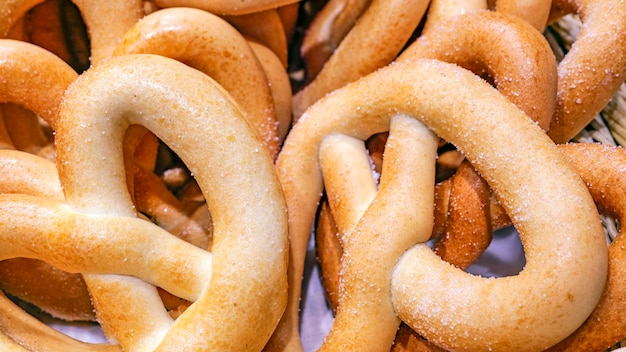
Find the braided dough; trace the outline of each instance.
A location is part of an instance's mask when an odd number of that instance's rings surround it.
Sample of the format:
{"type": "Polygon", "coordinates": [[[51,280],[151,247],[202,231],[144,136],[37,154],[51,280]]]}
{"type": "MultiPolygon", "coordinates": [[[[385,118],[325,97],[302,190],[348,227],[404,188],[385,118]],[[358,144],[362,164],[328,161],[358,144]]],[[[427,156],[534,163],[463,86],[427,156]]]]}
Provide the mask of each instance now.
{"type": "Polygon", "coordinates": [[[391,273],[399,255],[416,242],[424,242],[429,238],[432,231],[433,194],[437,138],[421,123],[410,117],[401,115],[392,117],[386,155],[390,162],[384,163],[378,191],[371,173],[363,142],[347,136],[331,134],[324,138],[320,146],[320,164],[329,198],[331,207],[340,215],[336,218],[340,223],[343,252],[338,306],[333,325],[321,348],[322,351],[333,350],[355,350],[368,346],[372,351],[390,349],[400,323],[389,300],[391,273]],[[363,322],[366,317],[376,317],[375,321],[369,320],[364,332],[363,322]]]}
{"type": "MultiPolygon", "coordinates": [[[[505,200],[503,204],[522,235],[528,257],[527,266],[518,276],[493,280],[475,277],[445,263],[424,244],[415,246],[402,256],[393,273],[391,298],[399,317],[428,339],[449,349],[539,350],[547,348],[571,333],[585,320],[599,300],[606,279],[607,255],[598,213],[586,188],[542,130],[493,88],[472,73],[450,64],[429,60],[409,60],[393,64],[329,94],[309,109],[291,131],[278,158],[277,168],[289,209],[291,245],[289,306],[273,338],[288,350],[298,350],[298,305],[303,264],[309,235],[323,187],[317,155],[321,140],[330,133],[342,133],[361,139],[386,130],[392,115],[404,113],[419,119],[442,138],[455,144],[480,172],[495,193],[505,200]],[[515,331],[515,335],[504,335],[501,331],[515,331]],[[511,292],[525,292],[512,298],[511,292]]],[[[362,334],[374,334],[364,324],[362,334]]]]}

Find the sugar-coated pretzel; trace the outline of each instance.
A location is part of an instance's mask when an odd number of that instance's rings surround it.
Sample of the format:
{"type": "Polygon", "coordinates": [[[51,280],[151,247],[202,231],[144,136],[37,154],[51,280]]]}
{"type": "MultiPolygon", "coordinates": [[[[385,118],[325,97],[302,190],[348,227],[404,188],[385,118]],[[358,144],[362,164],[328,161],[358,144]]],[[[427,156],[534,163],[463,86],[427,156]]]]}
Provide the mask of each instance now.
{"type": "Polygon", "coordinates": [[[607,103],[623,83],[626,72],[626,41],[623,37],[626,33],[626,5],[623,1],[605,0],[559,0],[552,3],[565,13],[574,12],[578,14],[582,22],[581,30],[568,52],[558,66],[558,87],[557,104],[548,134],[557,143],[566,143],[583,129],[607,103]]]}
{"type": "Polygon", "coordinates": [[[57,56],[48,51],[30,43],[8,39],[0,39],[0,56],[2,60],[0,66],[0,76],[5,77],[0,87],[0,96],[3,102],[10,102],[19,104],[36,113],[54,129],[56,117],[63,94],[69,85],[77,78],[78,74],[66,63],[57,56]],[[42,89],[35,89],[31,87],[39,87],[42,89]]]}
{"type": "Polygon", "coordinates": [[[421,123],[408,116],[392,117],[385,156],[389,161],[384,163],[378,191],[372,175],[363,142],[352,137],[332,134],[324,138],[320,146],[320,164],[330,204],[340,215],[336,219],[340,224],[343,249],[339,301],[333,325],[320,350],[361,349],[366,345],[372,351],[390,349],[400,322],[396,315],[389,299],[391,272],[400,254],[413,244],[426,241],[432,232],[432,216],[437,138],[421,123]]]}
{"type": "Polygon", "coordinates": [[[201,9],[219,15],[239,15],[248,14],[284,6],[298,2],[298,0],[258,0],[239,2],[233,2],[229,0],[203,1],[205,0],[154,0],[153,3],[162,8],[177,7],[188,7],[201,9]]]}
{"type": "MultiPolygon", "coordinates": [[[[475,10],[472,12],[458,15],[446,20],[441,20],[409,46],[397,60],[420,57],[433,58],[458,64],[482,76],[486,75],[492,80],[495,87],[540,126],[545,130],[549,127],[556,101],[557,78],[556,71],[556,60],[548,43],[541,34],[527,23],[513,16],[486,10],[475,10]],[[489,43],[494,47],[488,48],[483,43],[489,43]]],[[[447,261],[462,268],[469,267],[491,242],[491,228],[485,228],[490,218],[488,205],[490,196],[488,187],[471,167],[463,167],[460,173],[454,177],[450,203],[446,210],[455,221],[445,228],[443,236],[436,247],[436,251],[447,261]],[[459,249],[469,249],[472,242],[473,250],[467,252],[459,249]]]]}
{"type": "Polygon", "coordinates": [[[419,23],[427,9],[428,1],[420,0],[406,0],[395,2],[373,0],[330,57],[316,77],[294,96],[293,108],[296,119],[312,104],[326,94],[373,71],[390,63],[402,49],[419,23]]]}
{"type": "Polygon", "coordinates": [[[455,144],[480,172],[493,190],[505,200],[505,207],[522,233],[529,257],[527,267],[516,277],[492,280],[475,277],[445,263],[424,244],[415,246],[402,256],[393,274],[391,298],[399,317],[430,340],[450,348],[545,349],[571,333],[588,316],[599,299],[606,277],[606,248],[598,214],[588,191],[543,131],[522,112],[487,83],[468,71],[447,63],[421,59],[394,63],[330,94],[308,109],[291,131],[278,158],[277,169],[289,208],[291,249],[290,264],[290,302],[273,339],[286,350],[298,350],[298,302],[306,246],[323,186],[317,156],[320,141],[330,133],[342,133],[362,139],[385,130],[391,114],[409,114],[420,120],[442,138],[455,144]],[[417,317],[427,317],[430,324],[456,322],[451,326],[416,325],[417,317]],[[432,272],[429,282],[417,287],[417,273],[428,275],[422,271],[432,272]],[[492,290],[493,295],[482,295],[474,290],[480,287],[492,290]],[[524,295],[516,295],[512,305],[510,293],[523,287],[524,295]],[[488,310],[491,321],[477,321],[488,310]],[[504,336],[502,327],[515,332],[515,336],[504,336]],[[455,314],[445,308],[463,305],[455,314]],[[439,275],[440,271],[456,280],[448,280],[439,275]],[[563,207],[555,207],[556,200],[565,202],[563,207]],[[421,264],[413,263],[419,253],[421,264]],[[546,258],[548,262],[536,262],[538,258],[546,258]],[[499,309],[516,311],[503,314],[499,309]]]}
{"type": "Polygon", "coordinates": [[[0,222],[13,229],[3,257],[20,256],[40,257],[63,269],[82,273],[93,297],[98,318],[106,334],[117,341],[124,350],[187,350],[219,348],[230,350],[261,350],[281,315],[286,301],[287,234],[286,209],[271,157],[223,89],[207,76],[177,61],[160,56],[143,54],[116,57],[83,73],[67,90],[58,121],[57,140],[59,177],[65,193],[66,203],[22,195],[2,195],[3,217],[16,219],[22,216],[29,220],[16,224],[6,221],[0,222]],[[121,142],[125,130],[132,124],[142,124],[157,135],[180,156],[194,174],[205,194],[214,222],[215,241],[212,254],[174,237],[154,224],[138,218],[126,186],[121,142]],[[154,287],[148,281],[194,303],[174,321],[167,314],[154,287]],[[34,250],[29,248],[34,238],[44,242],[34,250]],[[83,252],[82,259],[74,257],[62,248],[71,248],[71,253],[83,252]],[[132,306],[118,304],[131,299],[135,302],[132,306]],[[245,295],[238,298],[235,289],[245,295]]]}
{"type": "Polygon", "coordinates": [[[543,36],[524,21],[509,15],[486,10],[477,10],[440,22],[439,26],[420,37],[407,48],[396,60],[400,61],[409,58],[432,58],[457,64],[478,74],[489,76],[496,88],[544,129],[548,130],[556,102],[557,76],[557,64],[551,48],[543,36]],[[483,44],[489,43],[492,47],[483,44]]]}
{"type": "MultiPolygon", "coordinates": [[[[609,246],[609,255],[607,283],[601,298],[591,315],[574,333],[562,341],[548,349],[548,351],[598,351],[607,349],[623,339],[626,334],[626,328],[620,314],[625,309],[622,298],[626,289],[622,280],[624,273],[624,253],[622,244],[624,239],[620,232],[609,246]]],[[[616,218],[618,222],[623,223],[626,207],[622,194],[626,180],[623,172],[626,165],[626,151],[622,147],[618,147],[594,143],[570,143],[558,145],[559,150],[587,186],[600,212],[616,218]]],[[[492,219],[493,227],[497,229],[510,225],[510,220],[504,219],[492,219]]],[[[496,209],[500,206],[494,198],[491,203],[492,209],[496,209]]]]}
{"type": "Polygon", "coordinates": [[[272,97],[263,68],[246,40],[235,28],[219,17],[208,12],[192,8],[169,8],[154,12],[138,21],[124,36],[114,55],[146,53],[166,56],[183,62],[207,74],[217,81],[234,99],[240,105],[261,139],[274,156],[278,153],[279,144],[276,115],[272,97]],[[209,45],[197,45],[202,42],[211,44],[209,45]]]}
{"type": "MultiPolygon", "coordinates": [[[[126,31],[138,20],[144,15],[142,0],[106,1],[90,0],[72,0],[80,10],[86,24],[90,39],[91,59],[91,64],[98,64],[109,57],[126,31]]],[[[0,37],[6,36],[13,24],[29,10],[45,0],[8,0],[3,6],[3,11],[0,11],[0,37]]]]}
{"type": "Polygon", "coordinates": [[[548,21],[551,9],[552,1],[550,0],[497,0],[495,6],[495,10],[501,12],[516,16],[526,21],[534,27],[540,32],[543,33],[548,21]]]}
{"type": "MultiPolygon", "coordinates": [[[[626,335],[626,325],[621,314],[626,307],[623,298],[626,291],[626,286],[623,279],[625,274],[626,253],[624,249],[623,227],[608,249],[609,256],[607,284],[600,301],[588,319],[572,335],[549,350],[552,351],[597,351],[607,349],[623,339],[626,335]]],[[[626,205],[623,193],[626,182],[625,172],[626,162],[626,152],[623,148],[591,143],[571,143],[559,145],[559,149],[587,185],[601,213],[613,216],[622,224],[626,223],[626,205]]]]}
{"type": "Polygon", "coordinates": [[[422,34],[425,33],[435,26],[448,18],[482,9],[487,9],[487,4],[486,0],[431,0],[428,10],[426,14],[426,18],[422,32],[422,34]]]}
{"type": "Polygon", "coordinates": [[[281,62],[274,52],[267,47],[249,38],[248,43],[259,61],[263,69],[270,88],[278,125],[278,135],[281,146],[291,126],[292,122],[292,85],[288,74],[281,62]]]}

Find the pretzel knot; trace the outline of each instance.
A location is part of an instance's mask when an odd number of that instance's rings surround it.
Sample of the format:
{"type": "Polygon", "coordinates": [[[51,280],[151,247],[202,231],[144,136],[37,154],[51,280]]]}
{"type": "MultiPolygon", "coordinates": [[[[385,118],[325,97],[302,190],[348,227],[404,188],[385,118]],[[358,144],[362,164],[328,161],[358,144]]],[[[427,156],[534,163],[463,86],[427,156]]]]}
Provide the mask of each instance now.
{"type": "MultiPolygon", "coordinates": [[[[65,195],[65,203],[24,195],[2,195],[0,201],[2,234],[2,259],[17,257],[37,258],[70,272],[82,273],[92,296],[97,316],[107,337],[125,350],[261,350],[271,335],[286,305],[287,236],[286,206],[270,155],[226,92],[206,75],[172,59],[146,54],[119,56],[87,71],[68,88],[56,125],[57,167],[65,195]],[[213,221],[214,241],[211,253],[178,239],[152,223],[138,218],[126,185],[122,147],[125,130],[133,124],[144,125],[177,153],[193,173],[206,199],[213,221]],[[169,317],[159,298],[155,285],[194,303],[175,320],[169,317]]],[[[12,339],[28,345],[18,331],[8,331],[12,339]]],[[[58,342],[50,342],[49,348],[59,349],[58,342]]]]}
{"type": "MultiPolygon", "coordinates": [[[[473,276],[443,261],[424,243],[416,243],[401,255],[381,285],[368,288],[370,271],[362,267],[349,274],[349,283],[344,279],[337,316],[326,342],[328,349],[347,350],[355,343],[375,350],[381,346],[391,347],[397,325],[388,323],[399,318],[427,339],[444,348],[452,350],[543,350],[571,334],[589,315],[599,300],[607,277],[607,250],[597,209],[586,187],[542,129],[529,120],[528,116],[487,83],[469,71],[436,60],[416,59],[392,64],[330,94],[308,109],[290,133],[278,158],[277,169],[288,205],[293,269],[290,279],[291,299],[297,295],[306,244],[324,185],[318,156],[330,135],[339,133],[363,140],[388,129],[392,115],[408,115],[418,120],[440,137],[454,144],[480,173],[500,200],[520,233],[527,259],[526,267],[516,276],[492,279],[473,276]],[[340,305],[350,301],[358,301],[359,292],[350,292],[354,297],[348,299],[348,285],[365,286],[368,292],[381,290],[380,300],[363,305],[378,315],[353,314],[348,326],[341,326],[340,305]],[[371,306],[388,306],[391,300],[392,311],[371,306]]],[[[403,211],[408,193],[401,191],[402,197],[381,201],[387,209],[394,209],[388,220],[385,213],[371,214],[357,226],[374,228],[377,222],[390,221],[402,239],[407,230],[403,226],[411,224],[395,214],[403,211]],[[394,202],[399,203],[399,208],[392,208],[394,202]]],[[[294,305],[292,300],[275,336],[292,351],[299,344],[294,326],[294,305]]],[[[375,265],[385,252],[385,246],[364,254],[367,260],[360,265],[375,265]]],[[[388,168],[394,178],[401,179],[403,168],[388,168]]],[[[374,233],[377,237],[394,237],[391,233],[374,233]]],[[[343,261],[344,275],[348,273],[343,261]]]]}

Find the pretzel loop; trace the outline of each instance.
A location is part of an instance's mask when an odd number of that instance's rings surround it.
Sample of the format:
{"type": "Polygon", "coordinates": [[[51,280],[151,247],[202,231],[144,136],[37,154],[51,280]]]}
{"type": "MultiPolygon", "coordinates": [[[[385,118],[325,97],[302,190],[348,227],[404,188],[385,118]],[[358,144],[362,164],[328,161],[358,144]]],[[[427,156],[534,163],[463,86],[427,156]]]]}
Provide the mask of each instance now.
{"type": "Polygon", "coordinates": [[[105,334],[125,350],[190,350],[219,348],[223,350],[261,350],[282,314],[286,300],[286,272],[287,238],[286,207],[270,156],[229,96],[209,77],[174,60],[154,55],[139,54],[116,57],[83,73],[67,90],[57,122],[57,167],[67,203],[57,203],[27,196],[4,195],[1,203],[24,221],[19,224],[3,220],[5,225],[41,233],[35,252],[19,241],[30,241],[19,236],[4,244],[6,257],[23,256],[35,257],[83,273],[105,334]],[[213,260],[209,253],[183,241],[171,237],[154,224],[138,219],[126,185],[122,148],[124,132],[132,124],[144,125],[177,153],[193,173],[206,198],[214,223],[213,260]],[[168,315],[155,288],[148,281],[195,302],[174,321],[168,315]],[[128,267],[127,261],[134,261],[132,272],[119,272],[112,267],[128,267]],[[86,251],[83,259],[72,256],[76,245],[86,251]],[[26,210],[43,212],[40,217],[26,216],[26,210]],[[119,302],[134,302],[130,306],[119,302]]]}
{"type": "MultiPolygon", "coordinates": [[[[599,300],[607,271],[607,251],[597,210],[586,188],[545,133],[522,112],[486,82],[470,72],[453,65],[431,60],[419,59],[392,64],[328,95],[310,108],[292,130],[279,156],[277,167],[290,211],[290,235],[292,246],[291,299],[297,296],[306,245],[323,187],[316,151],[325,135],[338,132],[363,139],[385,130],[391,115],[407,114],[419,119],[440,137],[454,144],[481,174],[501,200],[521,235],[527,254],[527,266],[518,276],[498,279],[486,279],[472,276],[444,262],[425,245],[417,245],[403,255],[393,273],[392,300],[399,317],[428,339],[449,349],[539,350],[547,348],[567,336],[585,320],[599,300]],[[512,303],[510,292],[524,292],[512,303]],[[514,336],[501,334],[502,328],[517,332],[514,336]],[[488,314],[488,321],[477,319],[488,314]]],[[[275,337],[290,336],[281,329],[295,329],[288,325],[297,311],[291,302],[275,337]]],[[[298,345],[293,338],[283,342],[288,346],[298,345]]]]}

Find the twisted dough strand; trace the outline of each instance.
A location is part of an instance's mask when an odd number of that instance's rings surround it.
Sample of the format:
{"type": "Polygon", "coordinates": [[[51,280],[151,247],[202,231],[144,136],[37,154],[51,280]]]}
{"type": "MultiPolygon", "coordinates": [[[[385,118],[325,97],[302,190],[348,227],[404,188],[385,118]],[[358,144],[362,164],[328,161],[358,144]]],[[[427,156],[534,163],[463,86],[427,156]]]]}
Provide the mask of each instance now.
{"type": "MultiPolygon", "coordinates": [[[[486,82],[469,72],[449,64],[421,59],[393,64],[328,95],[310,108],[292,130],[278,158],[277,168],[290,211],[290,235],[292,246],[290,260],[290,300],[288,309],[274,337],[283,339],[283,346],[295,350],[298,345],[297,318],[300,281],[309,234],[323,187],[317,154],[322,138],[335,131],[362,139],[384,131],[392,114],[405,113],[417,117],[442,138],[455,144],[480,172],[497,194],[505,195],[508,200],[505,207],[522,233],[528,233],[528,252],[548,250],[539,256],[549,257],[549,263],[533,263],[532,256],[526,269],[518,277],[496,280],[475,278],[446,264],[425,246],[417,246],[404,255],[394,273],[392,298],[399,316],[430,339],[451,348],[501,347],[508,349],[544,349],[570,334],[588,316],[599,299],[606,277],[607,255],[598,213],[587,190],[543,131],[486,82]],[[488,301],[475,304],[467,313],[468,325],[490,308],[490,318],[497,318],[493,326],[469,333],[467,339],[450,330],[450,326],[418,327],[412,309],[431,307],[431,302],[441,302],[444,308],[465,300],[445,296],[456,295],[464,284],[489,287],[497,296],[486,296],[468,291],[467,303],[484,296],[488,301]],[[520,295],[524,309],[501,314],[502,305],[493,306],[496,297],[508,303],[511,289],[538,285],[530,295],[520,295]],[[404,288],[416,287],[418,278],[414,276],[416,266],[426,271],[443,270],[442,276],[430,278],[431,291],[420,289],[417,299],[404,288]],[[501,326],[516,330],[516,336],[503,336],[501,326]],[[414,264],[415,255],[424,252],[421,259],[430,265],[414,264]],[[545,325],[519,326],[518,319],[545,325]],[[450,288],[446,276],[455,276],[454,289],[450,288]],[[567,205],[556,209],[554,199],[562,200],[567,205]],[[571,254],[558,256],[556,247],[571,254]],[[547,242],[545,233],[552,234],[547,242]],[[416,304],[421,299],[428,303],[416,304]],[[518,187],[523,183],[526,191],[518,187]],[[528,309],[536,304],[538,309],[528,309]],[[394,87],[386,90],[380,87],[394,87]]],[[[447,322],[445,315],[434,318],[435,311],[425,311],[416,316],[430,317],[429,322],[447,322]]],[[[510,308],[520,306],[501,304],[510,308]]]]}
{"type": "MultiPolygon", "coordinates": [[[[141,124],[152,131],[175,151],[190,168],[205,194],[214,222],[215,238],[210,282],[206,288],[192,294],[198,298],[174,323],[168,316],[154,287],[136,278],[106,274],[85,274],[103,329],[127,350],[144,349],[183,349],[210,348],[217,345],[223,348],[261,350],[283,311],[286,295],[286,210],[271,158],[229,97],[207,76],[177,61],[156,55],[139,54],[116,57],[83,73],[67,91],[57,125],[57,144],[59,177],[63,185],[67,202],[65,208],[93,219],[110,217],[121,226],[145,223],[145,230],[161,231],[156,225],[138,220],[127,190],[121,149],[124,131],[132,124],[141,124]],[[119,300],[136,303],[132,307],[118,304],[119,300]],[[201,329],[212,335],[197,334],[195,329],[201,329]],[[235,288],[245,296],[232,296],[235,288]],[[233,278],[245,280],[237,283],[233,278]]],[[[166,278],[175,286],[186,281],[188,266],[172,266],[178,272],[166,278]]],[[[201,250],[178,239],[176,247],[201,250]]],[[[149,249],[144,256],[153,254],[149,249]]]]}

